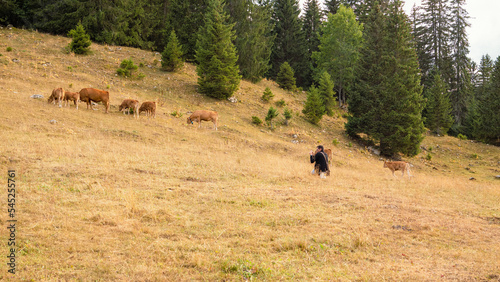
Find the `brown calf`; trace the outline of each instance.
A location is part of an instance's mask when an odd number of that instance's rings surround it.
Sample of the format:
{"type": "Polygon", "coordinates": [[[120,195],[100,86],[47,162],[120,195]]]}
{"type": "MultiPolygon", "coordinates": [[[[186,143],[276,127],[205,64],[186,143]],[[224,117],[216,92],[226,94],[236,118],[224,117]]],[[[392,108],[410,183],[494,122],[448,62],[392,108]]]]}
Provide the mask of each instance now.
{"type": "Polygon", "coordinates": [[[156,116],[156,102],[154,101],[147,101],[142,103],[138,111],[139,116],[141,112],[146,112],[146,116],[155,118],[156,116]]]}
{"type": "Polygon", "coordinates": [[[57,88],[53,90],[51,95],[48,99],[48,103],[52,103],[56,101],[58,102],[60,108],[61,106],[62,108],[62,102],[65,96],[65,92],[64,92],[63,88],[57,88]]]}
{"type": "Polygon", "coordinates": [[[80,100],[80,94],[77,92],[71,92],[65,91],[64,99],[65,103],[65,106],[69,106],[70,101],[73,101],[75,106],[76,106],[76,109],[78,109],[78,104],[80,100]]]}
{"type": "Polygon", "coordinates": [[[87,105],[87,109],[89,109],[89,105],[93,110],[93,108],[91,104],[92,102],[99,103],[97,102],[102,102],[105,107],[105,113],[108,113],[110,105],[109,93],[110,92],[92,88],[84,88],[79,91],[80,96],[80,100],[86,103],[87,105]]]}
{"type": "Polygon", "coordinates": [[[384,168],[389,168],[391,171],[393,176],[396,177],[394,173],[395,173],[395,171],[401,170],[402,172],[402,176],[403,178],[406,170],[407,173],[409,178],[411,178],[410,170],[410,166],[409,163],[402,161],[384,161],[384,168]]]}
{"type": "Polygon", "coordinates": [[[140,104],[138,100],[130,99],[125,99],[119,107],[119,111],[123,111],[124,115],[125,113],[129,114],[129,109],[131,109],[133,110],[134,118],[138,117],[139,110],[139,106],[140,104]]]}
{"type": "Polygon", "coordinates": [[[193,112],[190,117],[187,118],[187,123],[189,124],[193,124],[193,121],[197,121],[199,124],[199,129],[201,126],[201,121],[212,121],[214,125],[215,130],[217,130],[217,127],[218,113],[214,111],[198,110],[194,112],[193,112]]]}
{"type": "Polygon", "coordinates": [[[332,150],[330,149],[324,149],[324,152],[327,156],[327,160],[330,164],[331,163],[332,155],[332,150]]]}

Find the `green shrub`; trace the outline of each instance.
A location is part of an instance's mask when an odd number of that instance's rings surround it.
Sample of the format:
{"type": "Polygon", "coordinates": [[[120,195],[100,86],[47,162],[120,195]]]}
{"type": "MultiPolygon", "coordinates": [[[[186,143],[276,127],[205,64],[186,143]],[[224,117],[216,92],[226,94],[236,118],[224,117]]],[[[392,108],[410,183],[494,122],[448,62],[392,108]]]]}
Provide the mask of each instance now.
{"type": "Polygon", "coordinates": [[[261,125],[262,124],[262,120],[258,117],[256,116],[252,116],[252,123],[257,125],[261,125]]]}
{"type": "Polygon", "coordinates": [[[458,139],[463,140],[467,140],[467,136],[466,136],[462,134],[458,134],[457,137],[458,139]]]}
{"type": "Polygon", "coordinates": [[[134,71],[138,69],[137,65],[135,65],[131,59],[129,60],[126,59],[121,62],[120,67],[121,68],[117,69],[117,74],[121,76],[127,77],[131,77],[133,72],[134,71]]]}
{"type": "Polygon", "coordinates": [[[339,143],[340,142],[336,139],[333,139],[332,142],[333,145],[337,146],[339,143]]]}
{"type": "Polygon", "coordinates": [[[267,86],[261,98],[263,101],[268,102],[274,97],[274,94],[272,93],[270,88],[268,87],[267,86]]]}
{"type": "Polygon", "coordinates": [[[274,104],[279,107],[283,107],[286,106],[286,103],[283,98],[281,99],[274,104]]]}
{"type": "Polygon", "coordinates": [[[431,161],[432,157],[432,156],[429,152],[426,157],[426,160],[431,161]]]}
{"type": "Polygon", "coordinates": [[[7,47],[6,50],[7,52],[11,52],[13,50],[12,47],[7,47]]]}
{"type": "Polygon", "coordinates": [[[182,117],[183,115],[181,112],[176,110],[177,111],[173,111],[170,115],[175,117],[178,118],[182,117]]]}

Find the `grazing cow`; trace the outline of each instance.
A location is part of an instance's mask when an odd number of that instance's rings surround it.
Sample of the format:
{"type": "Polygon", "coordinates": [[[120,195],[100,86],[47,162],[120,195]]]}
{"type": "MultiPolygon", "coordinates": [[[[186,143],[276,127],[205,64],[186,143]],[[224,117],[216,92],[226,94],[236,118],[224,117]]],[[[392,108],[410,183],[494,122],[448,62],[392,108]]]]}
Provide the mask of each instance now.
{"type": "Polygon", "coordinates": [[[193,124],[193,121],[197,121],[199,124],[199,129],[201,126],[201,121],[212,121],[214,125],[215,130],[217,130],[217,127],[218,113],[214,111],[198,110],[196,110],[196,111],[192,113],[190,117],[187,118],[187,124],[193,124]]]}
{"type": "Polygon", "coordinates": [[[48,99],[48,103],[54,103],[56,100],[58,103],[60,108],[61,106],[62,108],[62,102],[65,96],[65,92],[64,92],[63,88],[57,88],[53,90],[51,95],[48,99]]]}
{"type": "Polygon", "coordinates": [[[406,170],[407,173],[409,178],[411,178],[412,175],[410,173],[410,167],[409,163],[402,161],[384,161],[384,168],[389,168],[391,171],[394,177],[396,177],[394,173],[395,173],[395,171],[401,170],[402,172],[402,176],[403,178],[406,170]]]}
{"type": "Polygon", "coordinates": [[[138,117],[139,109],[139,105],[140,105],[138,100],[130,99],[125,99],[119,107],[119,111],[123,111],[124,115],[125,113],[129,114],[129,110],[131,109],[133,110],[134,118],[138,117]]]}
{"type": "Polygon", "coordinates": [[[138,111],[139,116],[141,112],[146,112],[146,116],[155,118],[156,116],[156,101],[147,101],[142,103],[138,111]]]}
{"type": "Polygon", "coordinates": [[[330,149],[324,149],[324,152],[327,156],[327,160],[330,164],[331,163],[332,155],[332,150],[330,149]]]}
{"type": "Polygon", "coordinates": [[[102,102],[105,107],[105,113],[108,113],[110,105],[109,94],[109,93],[110,92],[92,88],[84,88],[79,91],[81,101],[86,103],[87,105],[87,109],[89,109],[89,105],[93,110],[92,103],[91,105],[92,102],[99,103],[97,102],[102,102]]]}
{"type": "Polygon", "coordinates": [[[65,103],[65,106],[69,106],[70,101],[74,101],[74,103],[76,107],[76,109],[78,109],[78,105],[80,100],[80,94],[77,92],[71,92],[65,91],[64,99],[65,103]]]}

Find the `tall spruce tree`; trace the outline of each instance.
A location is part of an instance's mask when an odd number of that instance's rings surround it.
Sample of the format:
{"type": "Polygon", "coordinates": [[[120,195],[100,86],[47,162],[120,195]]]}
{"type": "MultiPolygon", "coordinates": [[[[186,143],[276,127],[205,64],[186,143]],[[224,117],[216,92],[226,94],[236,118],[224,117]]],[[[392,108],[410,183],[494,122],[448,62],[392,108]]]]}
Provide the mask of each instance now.
{"type": "Polygon", "coordinates": [[[270,68],[270,60],[272,45],[275,37],[271,33],[272,28],[270,4],[264,3],[255,3],[251,0],[229,0],[226,7],[227,11],[231,15],[231,19],[235,26],[236,37],[234,43],[238,53],[238,64],[243,78],[254,82],[258,82],[270,68]]]}
{"type": "Polygon", "coordinates": [[[491,75],[493,70],[493,66],[494,62],[492,61],[490,56],[487,54],[482,56],[479,67],[477,79],[476,91],[475,95],[476,99],[481,100],[484,95],[486,88],[489,83],[491,75]]]}
{"type": "Polygon", "coordinates": [[[296,80],[298,86],[307,86],[307,77],[309,70],[307,62],[307,54],[303,30],[302,29],[302,23],[299,17],[300,12],[298,0],[275,0],[273,7],[272,22],[274,27],[273,32],[275,39],[271,55],[271,64],[272,66],[267,75],[272,79],[276,78],[281,66],[284,62],[288,62],[295,72],[296,80]]]}
{"type": "Polygon", "coordinates": [[[500,145],[500,74],[500,55],[495,62],[491,77],[483,97],[479,102],[480,128],[478,134],[481,140],[497,145],[500,145]]]}
{"type": "Polygon", "coordinates": [[[319,72],[327,71],[331,76],[336,88],[335,89],[338,94],[339,105],[342,106],[346,103],[347,97],[347,93],[352,86],[355,75],[355,69],[360,57],[360,50],[362,43],[362,34],[363,26],[357,22],[353,10],[341,5],[338,11],[335,15],[329,14],[328,18],[322,29],[322,34],[320,38],[319,52],[312,53],[317,64],[319,72]]]}
{"type": "Polygon", "coordinates": [[[328,72],[324,71],[321,76],[319,80],[319,84],[318,89],[321,99],[322,99],[325,110],[325,114],[329,116],[333,116],[333,109],[335,105],[335,100],[334,95],[335,93],[334,88],[334,84],[328,72]]]}
{"type": "Polygon", "coordinates": [[[170,0],[168,5],[167,20],[167,24],[166,29],[169,33],[171,29],[175,30],[180,43],[183,48],[183,52],[187,61],[193,61],[196,56],[197,44],[196,46],[197,38],[195,35],[204,24],[204,18],[207,12],[208,0],[170,0]]]}
{"type": "Polygon", "coordinates": [[[196,54],[198,81],[198,91],[212,97],[219,99],[225,99],[231,96],[238,89],[241,78],[239,74],[239,70],[236,64],[237,60],[236,49],[232,41],[234,37],[233,25],[228,23],[228,17],[224,10],[224,5],[221,0],[209,0],[207,11],[205,15],[204,25],[199,29],[196,54]]]}
{"type": "Polygon", "coordinates": [[[432,70],[438,70],[442,75],[443,80],[449,85],[454,77],[454,73],[452,67],[452,52],[450,44],[451,30],[451,11],[447,0],[423,0],[422,6],[419,10],[418,22],[416,24],[415,37],[417,44],[420,66],[422,70],[422,82],[427,88],[432,82],[432,70]]]}
{"type": "Polygon", "coordinates": [[[453,120],[451,110],[451,106],[450,95],[447,89],[446,85],[442,79],[439,73],[435,73],[433,83],[429,89],[429,96],[426,107],[427,107],[427,113],[426,126],[433,132],[439,135],[443,135],[447,133],[453,123],[453,120]]]}
{"type": "Polygon", "coordinates": [[[402,8],[402,2],[397,0],[390,3],[386,10],[378,1],[373,1],[368,4],[369,11],[365,27],[365,44],[362,50],[362,57],[356,85],[349,101],[349,110],[351,114],[346,125],[346,131],[351,136],[359,138],[360,133],[365,133],[372,142],[380,144],[381,154],[392,155],[399,153],[411,156],[418,154],[420,143],[423,139],[424,128],[421,114],[424,104],[420,82],[420,71],[418,67],[416,52],[413,46],[409,21],[402,8]]]}
{"type": "Polygon", "coordinates": [[[468,57],[469,51],[469,44],[467,36],[466,28],[471,25],[467,21],[469,17],[467,12],[463,6],[465,5],[465,0],[451,0],[451,12],[452,17],[451,32],[451,46],[452,50],[454,75],[451,80],[450,86],[451,90],[451,98],[453,109],[453,113],[455,121],[455,126],[457,129],[457,133],[461,131],[462,124],[466,115],[468,104],[471,101],[473,93],[473,89],[471,81],[470,68],[471,61],[468,57]]]}
{"type": "Polygon", "coordinates": [[[313,80],[313,71],[316,66],[312,58],[312,54],[318,51],[318,47],[320,43],[319,38],[320,34],[321,22],[321,12],[319,6],[318,0],[308,0],[305,4],[305,8],[304,15],[302,18],[303,24],[303,30],[305,38],[307,53],[305,60],[308,66],[308,70],[305,74],[306,78],[306,85],[310,85],[313,80]]]}

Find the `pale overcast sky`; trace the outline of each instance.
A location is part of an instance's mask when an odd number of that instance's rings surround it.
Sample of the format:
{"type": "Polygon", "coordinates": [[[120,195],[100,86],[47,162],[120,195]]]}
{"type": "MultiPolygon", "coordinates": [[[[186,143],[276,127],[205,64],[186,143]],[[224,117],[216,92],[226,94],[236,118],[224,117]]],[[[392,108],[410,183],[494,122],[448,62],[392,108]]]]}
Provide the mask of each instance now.
{"type": "MultiPolygon", "coordinates": [[[[482,56],[488,54],[494,62],[500,54],[500,0],[466,0],[465,8],[469,14],[469,22],[471,25],[467,30],[470,47],[469,48],[469,57],[479,65],[482,56]]],[[[405,3],[405,9],[409,15],[414,4],[420,7],[422,0],[403,0],[405,3]]]]}

